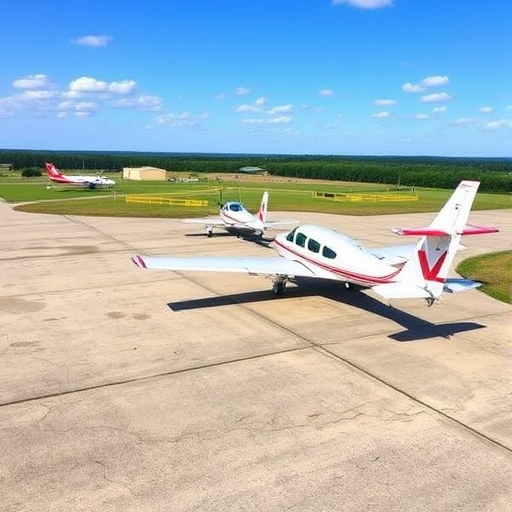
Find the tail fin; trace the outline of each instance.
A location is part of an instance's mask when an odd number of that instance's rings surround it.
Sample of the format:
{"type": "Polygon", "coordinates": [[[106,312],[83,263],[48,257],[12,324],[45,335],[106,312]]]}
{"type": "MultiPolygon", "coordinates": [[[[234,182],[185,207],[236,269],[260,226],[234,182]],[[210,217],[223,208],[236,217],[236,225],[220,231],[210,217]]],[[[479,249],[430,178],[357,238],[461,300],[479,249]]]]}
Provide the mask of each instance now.
{"type": "Polygon", "coordinates": [[[257,218],[262,224],[263,228],[265,228],[267,215],[268,201],[268,191],[265,191],[262,197],[262,201],[261,202],[260,207],[257,213],[257,218]]]}
{"type": "Polygon", "coordinates": [[[47,174],[51,177],[61,177],[62,175],[62,173],[55,167],[53,163],[47,162],[45,165],[46,170],[47,174]]]}
{"type": "Polygon", "coordinates": [[[430,225],[425,228],[396,230],[400,234],[405,235],[422,236],[416,247],[412,256],[407,262],[396,277],[394,283],[379,285],[373,288],[377,293],[387,298],[425,298],[430,305],[439,298],[444,290],[453,291],[474,288],[478,284],[465,280],[448,280],[448,274],[463,234],[476,234],[494,232],[498,230],[491,228],[466,228],[466,223],[480,183],[472,181],[462,181],[430,225]]]}

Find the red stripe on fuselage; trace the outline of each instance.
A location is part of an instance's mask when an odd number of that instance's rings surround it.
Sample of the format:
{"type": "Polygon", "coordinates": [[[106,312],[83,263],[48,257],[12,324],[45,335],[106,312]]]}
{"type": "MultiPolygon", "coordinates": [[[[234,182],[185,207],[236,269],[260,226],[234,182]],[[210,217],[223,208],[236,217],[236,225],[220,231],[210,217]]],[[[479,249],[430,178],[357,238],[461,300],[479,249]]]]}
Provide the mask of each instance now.
{"type": "Polygon", "coordinates": [[[401,271],[399,269],[392,273],[385,276],[379,277],[360,274],[326,264],[317,260],[307,257],[300,253],[293,250],[274,239],[274,243],[297,257],[317,266],[324,270],[337,275],[342,278],[362,284],[372,286],[378,284],[393,282],[393,278],[401,271]]]}

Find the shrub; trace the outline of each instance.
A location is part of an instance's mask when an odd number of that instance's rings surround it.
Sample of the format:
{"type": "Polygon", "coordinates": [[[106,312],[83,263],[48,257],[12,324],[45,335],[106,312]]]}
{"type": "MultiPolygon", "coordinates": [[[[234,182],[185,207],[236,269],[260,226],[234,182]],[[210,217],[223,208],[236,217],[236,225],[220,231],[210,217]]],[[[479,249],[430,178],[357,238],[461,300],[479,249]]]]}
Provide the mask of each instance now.
{"type": "Polygon", "coordinates": [[[41,177],[42,175],[42,171],[37,168],[26,168],[22,170],[21,175],[21,176],[25,178],[36,177],[41,177]]]}

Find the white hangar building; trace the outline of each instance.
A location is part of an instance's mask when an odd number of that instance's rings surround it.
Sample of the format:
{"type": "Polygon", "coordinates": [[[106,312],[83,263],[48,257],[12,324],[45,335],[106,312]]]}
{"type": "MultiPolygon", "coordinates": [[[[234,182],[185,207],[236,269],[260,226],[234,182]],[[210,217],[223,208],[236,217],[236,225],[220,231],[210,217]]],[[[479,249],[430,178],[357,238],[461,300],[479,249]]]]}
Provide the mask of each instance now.
{"type": "Polygon", "coordinates": [[[127,167],[123,168],[123,179],[131,180],[146,181],[166,181],[166,171],[167,170],[148,166],[143,167],[127,167]]]}

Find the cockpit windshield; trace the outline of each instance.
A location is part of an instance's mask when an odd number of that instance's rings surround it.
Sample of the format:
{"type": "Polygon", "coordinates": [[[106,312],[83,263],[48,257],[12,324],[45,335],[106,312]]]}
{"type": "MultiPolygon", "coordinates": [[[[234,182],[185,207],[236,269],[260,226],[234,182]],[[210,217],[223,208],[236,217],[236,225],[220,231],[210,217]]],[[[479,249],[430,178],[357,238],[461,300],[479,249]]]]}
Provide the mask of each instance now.
{"type": "Polygon", "coordinates": [[[229,203],[228,206],[229,210],[235,212],[239,212],[243,210],[243,208],[241,204],[239,203],[229,203]]]}

